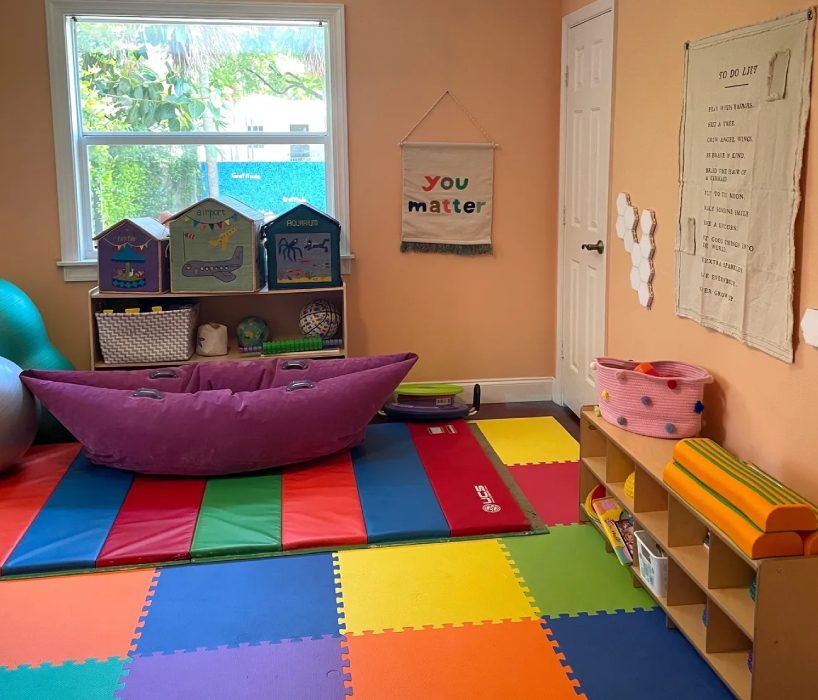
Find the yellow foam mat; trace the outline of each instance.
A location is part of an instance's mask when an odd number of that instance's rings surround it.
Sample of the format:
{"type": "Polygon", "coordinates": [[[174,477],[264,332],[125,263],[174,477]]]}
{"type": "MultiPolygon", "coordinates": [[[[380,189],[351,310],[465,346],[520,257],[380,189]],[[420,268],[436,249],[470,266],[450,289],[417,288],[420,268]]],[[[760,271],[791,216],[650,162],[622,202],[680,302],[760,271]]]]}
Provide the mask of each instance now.
{"type": "Polygon", "coordinates": [[[538,619],[538,611],[499,541],[495,540],[476,540],[460,542],[388,547],[363,550],[341,550],[336,554],[340,577],[339,606],[347,634],[457,625],[507,620],[538,619]]]}
{"type": "Polygon", "coordinates": [[[507,465],[578,461],[579,457],[579,444],[554,417],[524,418],[477,420],[476,424],[502,462],[507,465]]]}

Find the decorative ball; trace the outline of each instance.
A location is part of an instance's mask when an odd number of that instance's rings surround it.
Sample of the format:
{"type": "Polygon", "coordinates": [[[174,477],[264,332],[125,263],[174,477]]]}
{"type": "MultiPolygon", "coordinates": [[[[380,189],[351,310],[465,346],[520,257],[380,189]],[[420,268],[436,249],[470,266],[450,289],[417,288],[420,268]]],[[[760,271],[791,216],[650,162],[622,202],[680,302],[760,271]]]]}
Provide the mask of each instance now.
{"type": "Polygon", "coordinates": [[[665,431],[670,434],[674,433],[676,429],[674,424],[670,422],[669,422],[665,424],[665,431]]]}
{"type": "Polygon", "coordinates": [[[624,490],[625,494],[631,498],[635,497],[634,496],[635,486],[635,472],[631,472],[626,479],[624,483],[624,490]]]}
{"type": "Polygon", "coordinates": [[[617,419],[617,423],[620,425],[624,426],[627,422],[627,419],[623,416],[619,416],[617,419]]]}
{"type": "Polygon", "coordinates": [[[671,379],[667,381],[667,385],[669,389],[674,390],[676,389],[678,385],[676,380],[672,379],[671,379]]]}
{"type": "Polygon", "coordinates": [[[300,313],[299,323],[301,330],[305,336],[317,336],[323,338],[329,338],[336,334],[340,326],[341,316],[335,305],[325,299],[318,299],[304,306],[300,313]]]}
{"type": "Polygon", "coordinates": [[[16,463],[25,453],[31,445],[36,434],[38,422],[38,409],[34,398],[18,378],[22,368],[9,360],[0,356],[0,471],[16,463]]]}
{"type": "Polygon", "coordinates": [[[700,414],[702,413],[704,409],[704,405],[701,401],[697,401],[694,407],[694,409],[695,413],[700,414]]]}
{"type": "Polygon", "coordinates": [[[604,389],[601,393],[601,397],[602,399],[607,401],[609,398],[609,393],[607,389],[604,389]]]}
{"type": "Polygon", "coordinates": [[[648,396],[643,396],[639,399],[643,405],[647,407],[651,405],[652,401],[650,397],[648,396]]]}
{"type": "Polygon", "coordinates": [[[654,376],[658,376],[658,374],[654,367],[651,363],[640,363],[634,367],[633,371],[650,375],[654,376]]]}
{"type": "Polygon", "coordinates": [[[265,320],[257,316],[248,316],[241,320],[236,327],[236,333],[239,347],[243,348],[259,346],[269,338],[269,327],[265,320]]]}

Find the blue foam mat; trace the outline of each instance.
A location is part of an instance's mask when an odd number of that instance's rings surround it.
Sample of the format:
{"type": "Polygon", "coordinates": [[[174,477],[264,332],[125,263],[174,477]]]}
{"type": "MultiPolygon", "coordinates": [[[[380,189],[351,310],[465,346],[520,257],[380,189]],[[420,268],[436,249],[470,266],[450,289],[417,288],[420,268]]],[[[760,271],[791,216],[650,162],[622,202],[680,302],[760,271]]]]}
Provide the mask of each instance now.
{"type": "Polygon", "coordinates": [[[371,425],[367,428],[366,442],[352,450],[353,465],[369,542],[373,543],[412,539],[450,537],[450,530],[414,445],[406,425],[400,423],[371,425]]]}
{"type": "Polygon", "coordinates": [[[161,568],[158,581],[136,649],[138,655],[230,646],[339,634],[332,554],[320,553],[277,558],[190,565],[161,568]]]}
{"type": "Polygon", "coordinates": [[[654,700],[658,698],[694,698],[698,700],[727,700],[733,698],[732,694],[678,630],[667,630],[663,611],[657,609],[649,611],[619,612],[614,614],[602,614],[543,618],[573,674],[580,682],[579,692],[584,692],[588,698],[629,698],[633,700],[654,700]]]}
{"type": "Polygon", "coordinates": [[[73,461],[66,473],[3,566],[3,574],[20,574],[84,568],[92,568],[120,509],[134,478],[132,473],[112,468],[93,465],[82,450],[73,461]]]}

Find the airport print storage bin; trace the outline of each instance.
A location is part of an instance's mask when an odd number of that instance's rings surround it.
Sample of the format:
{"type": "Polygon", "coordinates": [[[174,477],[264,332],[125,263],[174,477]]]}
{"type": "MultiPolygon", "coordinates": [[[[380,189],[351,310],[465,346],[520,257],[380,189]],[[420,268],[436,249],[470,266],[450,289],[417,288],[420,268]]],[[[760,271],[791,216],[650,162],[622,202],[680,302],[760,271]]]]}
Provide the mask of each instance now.
{"type": "Polygon", "coordinates": [[[99,345],[105,364],[124,364],[181,361],[189,360],[194,350],[194,338],[198,317],[198,303],[180,308],[155,312],[129,313],[95,313],[99,345]]]}
{"type": "Polygon", "coordinates": [[[637,548],[640,576],[656,596],[665,596],[667,588],[667,578],[668,560],[666,555],[661,550],[656,542],[643,529],[634,532],[637,548]]]}
{"type": "Polygon", "coordinates": [[[651,366],[656,374],[649,374],[635,370],[641,363],[605,357],[599,357],[594,363],[599,407],[602,417],[609,422],[631,432],[658,438],[679,439],[698,435],[701,429],[704,386],[714,379],[704,368],[676,361],[657,361],[641,364],[651,366]]]}

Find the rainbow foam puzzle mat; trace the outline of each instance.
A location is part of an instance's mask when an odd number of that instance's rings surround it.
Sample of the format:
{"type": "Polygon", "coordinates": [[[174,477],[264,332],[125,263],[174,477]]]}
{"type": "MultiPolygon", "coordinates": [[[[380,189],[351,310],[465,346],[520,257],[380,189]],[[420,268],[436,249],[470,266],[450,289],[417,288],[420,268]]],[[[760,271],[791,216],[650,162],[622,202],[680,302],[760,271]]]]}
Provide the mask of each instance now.
{"type": "Polygon", "coordinates": [[[91,464],[78,443],[33,447],[19,467],[0,476],[0,576],[22,576],[224,558],[240,558],[270,555],[287,551],[347,547],[546,531],[510,476],[492,461],[491,451],[463,420],[437,424],[384,423],[369,426],[365,443],[349,452],[297,467],[242,476],[210,478],[186,478],[143,475],[91,464]]]}
{"type": "Polygon", "coordinates": [[[651,700],[669,689],[671,697],[723,700],[731,695],[678,631],[665,629],[664,616],[644,590],[633,588],[629,572],[604,550],[603,542],[590,524],[558,527],[544,535],[362,549],[0,581],[0,696],[5,700],[86,700],[319,699],[370,698],[446,700],[453,698],[542,698],[572,700],[585,697],[651,700]]]}

